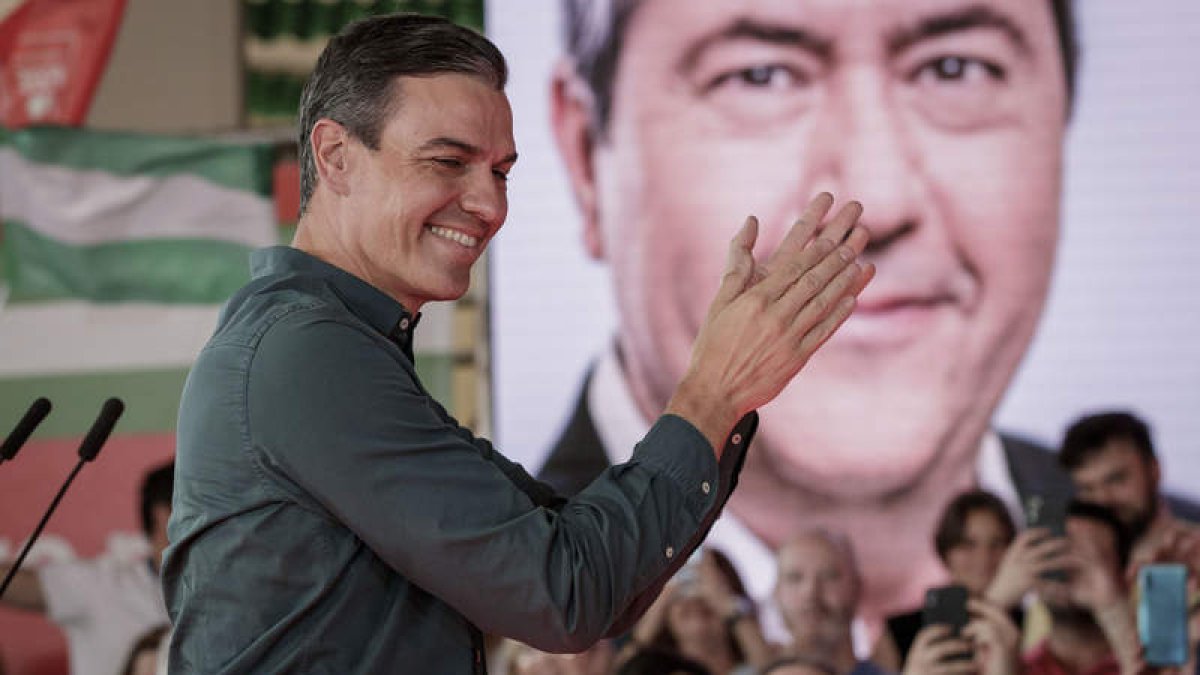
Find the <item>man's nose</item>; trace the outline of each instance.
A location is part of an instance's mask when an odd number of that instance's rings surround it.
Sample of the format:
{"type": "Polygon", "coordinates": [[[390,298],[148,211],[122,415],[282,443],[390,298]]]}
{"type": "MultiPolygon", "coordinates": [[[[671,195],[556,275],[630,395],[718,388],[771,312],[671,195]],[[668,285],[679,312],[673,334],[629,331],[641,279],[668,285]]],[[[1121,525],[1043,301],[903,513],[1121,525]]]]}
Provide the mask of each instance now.
{"type": "Polygon", "coordinates": [[[864,205],[863,223],[872,231],[871,249],[881,250],[915,230],[921,224],[920,204],[924,201],[921,161],[902,107],[890,90],[887,75],[879,68],[862,66],[848,69],[835,83],[824,121],[825,133],[818,133],[818,142],[826,145],[823,183],[827,181],[833,193],[858,200],[864,205]]]}
{"type": "Polygon", "coordinates": [[[498,228],[503,222],[507,213],[507,193],[505,183],[488,168],[472,172],[468,178],[460,203],[463,210],[485,223],[492,229],[498,228]]]}

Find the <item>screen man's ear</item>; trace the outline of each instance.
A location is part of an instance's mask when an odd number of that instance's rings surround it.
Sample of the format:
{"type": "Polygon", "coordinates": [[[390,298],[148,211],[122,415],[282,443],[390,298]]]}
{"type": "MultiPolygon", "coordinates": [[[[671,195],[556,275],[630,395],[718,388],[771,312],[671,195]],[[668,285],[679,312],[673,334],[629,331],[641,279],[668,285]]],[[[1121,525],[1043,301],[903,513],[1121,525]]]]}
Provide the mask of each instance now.
{"type": "Polygon", "coordinates": [[[603,259],[605,255],[599,219],[595,166],[594,98],[588,86],[579,76],[572,62],[563,59],[555,68],[551,86],[551,121],[557,147],[567,169],[574,197],[583,219],[585,248],[594,259],[603,259]]]}

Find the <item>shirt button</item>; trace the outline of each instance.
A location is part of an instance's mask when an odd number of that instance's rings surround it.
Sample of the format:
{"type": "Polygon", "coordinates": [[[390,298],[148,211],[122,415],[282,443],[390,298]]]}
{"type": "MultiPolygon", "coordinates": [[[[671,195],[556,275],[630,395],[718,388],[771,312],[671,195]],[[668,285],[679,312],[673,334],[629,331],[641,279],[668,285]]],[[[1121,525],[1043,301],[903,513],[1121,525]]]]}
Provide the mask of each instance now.
{"type": "Polygon", "coordinates": [[[675,552],[673,546],[668,546],[665,550],[665,555],[667,559],[673,558],[675,552]]]}
{"type": "Polygon", "coordinates": [[[707,495],[711,492],[711,487],[709,481],[704,481],[701,485],[701,489],[703,493],[707,495]]]}
{"type": "Polygon", "coordinates": [[[400,320],[399,325],[400,330],[406,330],[409,328],[410,322],[409,318],[405,317],[400,320]]]}
{"type": "Polygon", "coordinates": [[[740,445],[742,441],[742,435],[739,433],[734,433],[731,438],[731,443],[734,445],[740,445]]]}

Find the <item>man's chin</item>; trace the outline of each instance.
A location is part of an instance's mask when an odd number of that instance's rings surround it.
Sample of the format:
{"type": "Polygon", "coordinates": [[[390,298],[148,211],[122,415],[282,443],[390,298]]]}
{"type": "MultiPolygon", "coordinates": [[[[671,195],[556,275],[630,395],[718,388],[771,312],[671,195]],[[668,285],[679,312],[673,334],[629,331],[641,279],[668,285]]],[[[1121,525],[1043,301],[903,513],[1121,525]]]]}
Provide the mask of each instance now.
{"type": "Polygon", "coordinates": [[[792,486],[817,496],[844,501],[875,501],[916,489],[927,479],[941,456],[938,443],[928,439],[897,435],[889,438],[859,433],[846,434],[822,433],[788,433],[788,429],[771,426],[768,414],[764,416],[758,435],[760,445],[757,452],[773,472],[792,486]]]}
{"type": "Polygon", "coordinates": [[[943,376],[919,380],[907,372],[885,372],[872,377],[832,377],[829,372],[803,373],[775,401],[761,409],[759,451],[772,470],[797,487],[836,499],[877,500],[920,487],[925,481],[945,478],[947,463],[972,463],[979,445],[979,434],[987,425],[983,409],[973,410],[963,402],[964,395],[943,376]]]}

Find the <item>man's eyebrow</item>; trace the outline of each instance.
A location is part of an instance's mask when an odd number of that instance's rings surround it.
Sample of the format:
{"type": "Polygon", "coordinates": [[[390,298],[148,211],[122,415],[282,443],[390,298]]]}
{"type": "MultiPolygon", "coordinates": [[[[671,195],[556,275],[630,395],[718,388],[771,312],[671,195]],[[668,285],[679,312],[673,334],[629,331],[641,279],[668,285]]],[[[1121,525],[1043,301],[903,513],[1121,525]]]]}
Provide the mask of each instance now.
{"type": "Polygon", "coordinates": [[[991,29],[1000,31],[1016,49],[1026,55],[1032,53],[1025,33],[1009,15],[990,7],[977,4],[943,13],[933,14],[920,20],[910,28],[901,29],[890,34],[886,42],[888,54],[895,55],[921,41],[951,34],[978,29],[991,29]]]}
{"type": "MultiPolygon", "coordinates": [[[[484,154],[483,149],[475,145],[468,142],[450,137],[437,137],[425,142],[419,147],[418,152],[425,152],[447,148],[457,150],[469,156],[477,157],[484,154]]],[[[505,164],[514,163],[518,156],[515,151],[501,160],[498,164],[505,164]]]]}
{"type": "Polygon", "coordinates": [[[802,27],[764,21],[742,17],[738,18],[715,30],[700,37],[688,48],[680,61],[680,69],[685,71],[693,69],[706,51],[722,43],[742,40],[746,40],[799,49],[810,53],[823,61],[830,61],[833,55],[833,44],[831,40],[802,27]]]}

